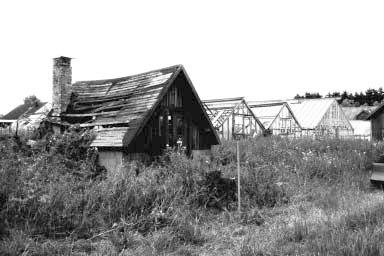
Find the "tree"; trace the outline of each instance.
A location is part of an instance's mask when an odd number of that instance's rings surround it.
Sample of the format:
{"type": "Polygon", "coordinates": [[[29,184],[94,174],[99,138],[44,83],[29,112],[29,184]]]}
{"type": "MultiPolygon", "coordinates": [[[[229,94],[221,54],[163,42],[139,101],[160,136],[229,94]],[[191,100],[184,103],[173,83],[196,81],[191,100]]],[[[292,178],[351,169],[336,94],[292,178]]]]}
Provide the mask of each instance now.
{"type": "Polygon", "coordinates": [[[297,95],[293,98],[295,99],[299,99],[304,98],[304,97],[298,94],[295,94],[297,95]]]}
{"type": "Polygon", "coordinates": [[[341,100],[343,101],[345,99],[350,99],[348,94],[347,91],[343,91],[343,93],[341,95],[341,100]]]}
{"type": "MultiPolygon", "coordinates": [[[[339,98],[338,103],[344,106],[358,106],[365,105],[371,106],[380,103],[384,102],[384,92],[382,87],[377,88],[379,89],[374,89],[370,88],[363,92],[356,92],[353,94],[344,90],[342,93],[338,92],[329,92],[324,96],[328,98],[332,97],[339,98]]],[[[322,96],[318,93],[309,93],[307,92],[302,96],[298,94],[295,97],[296,100],[301,98],[306,99],[321,98],[322,96]]]]}
{"type": "Polygon", "coordinates": [[[334,92],[332,93],[328,93],[326,97],[331,98],[339,98],[341,96],[340,92],[334,92]]]}
{"type": "Polygon", "coordinates": [[[305,94],[305,98],[307,99],[311,99],[322,98],[322,96],[318,93],[310,93],[306,92],[305,94]]]}
{"type": "Polygon", "coordinates": [[[41,103],[41,101],[34,95],[33,95],[26,97],[24,100],[24,104],[31,107],[38,107],[41,103]]]}

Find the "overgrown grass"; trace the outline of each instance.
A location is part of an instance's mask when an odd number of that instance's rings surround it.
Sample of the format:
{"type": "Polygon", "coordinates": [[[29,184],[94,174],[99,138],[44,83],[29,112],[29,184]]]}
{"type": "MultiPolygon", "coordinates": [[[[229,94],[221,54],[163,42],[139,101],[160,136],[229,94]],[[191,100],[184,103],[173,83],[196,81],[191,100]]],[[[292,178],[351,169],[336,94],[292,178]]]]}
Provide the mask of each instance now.
{"type": "Polygon", "coordinates": [[[346,213],[336,220],[320,222],[315,224],[309,223],[304,220],[295,221],[293,224],[282,229],[283,234],[282,239],[278,241],[272,251],[272,254],[297,255],[383,255],[384,251],[384,247],[382,242],[384,238],[384,232],[383,228],[384,222],[384,205],[380,204],[368,209],[356,209],[346,213]]]}
{"type": "Polygon", "coordinates": [[[373,160],[377,159],[384,150],[382,144],[373,145],[369,142],[356,140],[322,140],[298,139],[292,140],[275,137],[253,139],[240,142],[242,213],[239,217],[235,211],[237,197],[235,183],[231,178],[236,177],[236,143],[228,142],[214,148],[211,162],[201,163],[174,152],[168,152],[157,162],[149,166],[141,165],[133,170],[131,165],[108,176],[96,162],[96,152],[87,149],[93,135],[78,129],[73,130],[60,136],[47,136],[30,147],[22,140],[9,138],[0,140],[0,234],[2,238],[0,250],[5,256],[27,252],[31,255],[60,255],[59,251],[70,254],[117,255],[197,255],[210,243],[214,249],[218,238],[224,232],[231,232],[226,245],[233,243],[233,250],[243,255],[310,255],[314,253],[333,255],[374,255],[369,253],[382,252],[382,248],[373,244],[382,238],[380,226],[383,222],[380,215],[382,207],[341,214],[339,219],[328,217],[347,210],[352,197],[346,200],[341,191],[356,191],[358,197],[370,193],[369,174],[373,160]],[[312,214],[315,208],[325,216],[321,223],[308,221],[302,215],[312,214]],[[263,236],[271,238],[263,244],[259,236],[257,247],[254,236],[255,231],[266,232],[263,236]],[[288,225],[285,220],[290,209],[295,209],[294,221],[288,225]],[[352,247],[336,250],[343,242],[354,243],[352,247]]]}

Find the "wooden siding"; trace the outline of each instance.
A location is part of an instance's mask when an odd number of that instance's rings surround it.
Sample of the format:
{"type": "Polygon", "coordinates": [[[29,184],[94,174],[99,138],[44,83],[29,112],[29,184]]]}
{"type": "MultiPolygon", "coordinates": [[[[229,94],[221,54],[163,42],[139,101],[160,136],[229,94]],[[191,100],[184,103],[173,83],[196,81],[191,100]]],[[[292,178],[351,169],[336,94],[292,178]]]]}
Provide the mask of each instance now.
{"type": "Polygon", "coordinates": [[[199,103],[199,99],[195,97],[191,87],[189,85],[185,73],[181,72],[176,78],[166,94],[165,94],[140,134],[133,140],[132,144],[127,150],[127,152],[144,152],[150,155],[159,155],[163,149],[167,147],[184,147],[188,154],[193,150],[211,149],[210,146],[218,143],[216,136],[209,121],[206,117],[203,108],[199,103]]]}
{"type": "Polygon", "coordinates": [[[371,121],[371,125],[372,137],[373,140],[383,140],[384,136],[384,112],[383,114],[384,108],[384,104],[382,104],[376,108],[367,119],[371,121]]]}
{"type": "Polygon", "coordinates": [[[379,112],[381,113],[376,114],[374,118],[371,119],[372,138],[375,140],[383,140],[384,136],[384,114],[383,112],[379,112]]]}
{"type": "Polygon", "coordinates": [[[112,151],[108,150],[110,151],[99,151],[98,156],[98,161],[100,165],[105,167],[108,171],[108,175],[112,175],[119,171],[123,166],[123,152],[119,151],[112,151]]]}

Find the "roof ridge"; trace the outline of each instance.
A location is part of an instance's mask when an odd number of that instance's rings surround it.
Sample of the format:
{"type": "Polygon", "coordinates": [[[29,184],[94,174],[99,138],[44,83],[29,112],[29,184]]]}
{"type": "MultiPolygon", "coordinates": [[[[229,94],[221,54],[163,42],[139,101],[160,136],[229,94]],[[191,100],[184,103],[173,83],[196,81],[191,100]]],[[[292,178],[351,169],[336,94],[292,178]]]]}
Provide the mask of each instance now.
{"type": "Polygon", "coordinates": [[[77,81],[72,85],[81,85],[85,83],[92,83],[96,84],[100,83],[101,84],[109,82],[114,83],[116,83],[120,81],[120,80],[124,80],[137,76],[142,75],[146,75],[151,73],[158,72],[171,69],[182,69],[184,65],[180,64],[179,64],[171,66],[157,69],[140,73],[133,74],[128,76],[113,78],[107,79],[87,80],[77,81]]]}
{"type": "Polygon", "coordinates": [[[269,103],[253,104],[252,102],[248,102],[248,104],[251,108],[264,107],[282,106],[289,103],[286,102],[281,102],[269,103]]]}
{"type": "Polygon", "coordinates": [[[222,98],[216,99],[202,100],[202,102],[207,103],[221,102],[230,101],[235,101],[244,100],[244,97],[233,97],[231,98],[222,98]]]}
{"type": "Polygon", "coordinates": [[[341,98],[339,97],[326,97],[322,98],[305,98],[291,99],[287,99],[283,101],[312,101],[319,100],[317,101],[322,100],[338,100],[341,98]]]}

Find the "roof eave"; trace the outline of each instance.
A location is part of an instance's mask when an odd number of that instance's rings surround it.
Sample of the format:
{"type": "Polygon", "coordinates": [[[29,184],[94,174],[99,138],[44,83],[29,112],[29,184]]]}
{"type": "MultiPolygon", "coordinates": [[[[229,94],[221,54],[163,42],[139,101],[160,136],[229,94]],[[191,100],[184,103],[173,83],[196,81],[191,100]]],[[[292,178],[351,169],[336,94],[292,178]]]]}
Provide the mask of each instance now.
{"type": "Polygon", "coordinates": [[[183,69],[183,65],[176,65],[171,67],[177,67],[177,69],[166,83],[160,93],[156,101],[153,105],[151,109],[149,110],[141,121],[138,128],[135,133],[130,137],[132,138],[126,138],[126,136],[124,136],[123,141],[123,147],[129,147],[135,137],[136,137],[140,134],[151,117],[153,113],[160,103],[168,91],[169,88],[175,80],[178,75],[179,75],[181,70],[183,69]]]}
{"type": "Polygon", "coordinates": [[[184,74],[191,88],[194,95],[197,99],[201,109],[205,117],[208,122],[211,129],[216,139],[216,143],[219,144],[220,144],[221,141],[207,113],[206,112],[202,101],[198,95],[196,91],[192,82],[183,66],[181,64],[181,68],[180,72],[182,71],[184,74]]]}

